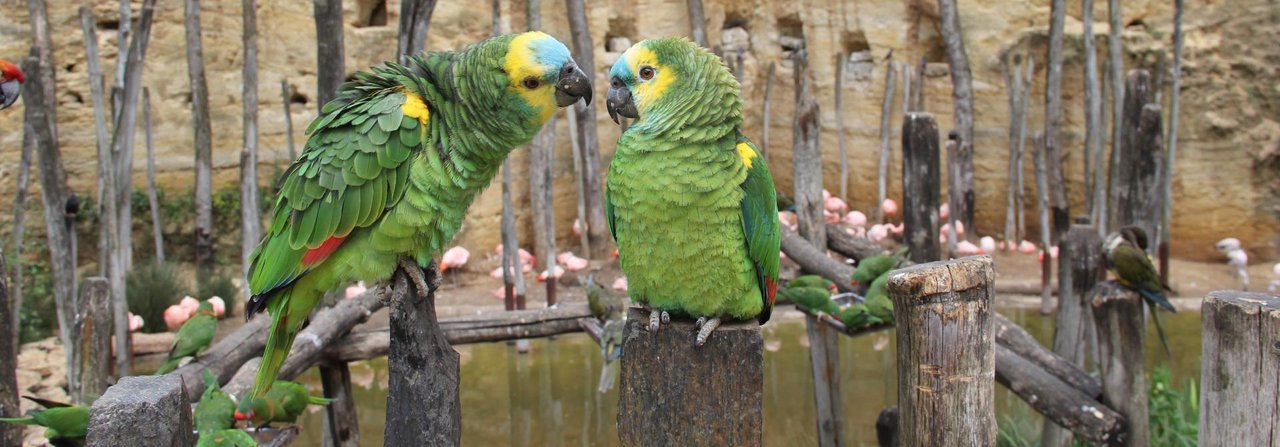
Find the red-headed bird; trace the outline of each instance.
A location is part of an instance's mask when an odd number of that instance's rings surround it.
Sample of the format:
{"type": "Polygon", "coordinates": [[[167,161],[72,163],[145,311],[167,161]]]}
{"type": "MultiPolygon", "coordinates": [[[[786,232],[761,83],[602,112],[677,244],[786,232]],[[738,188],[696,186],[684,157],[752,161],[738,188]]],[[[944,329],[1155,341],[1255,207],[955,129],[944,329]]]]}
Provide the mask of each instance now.
{"type": "Polygon", "coordinates": [[[21,84],[25,82],[25,75],[13,64],[4,60],[0,60],[0,109],[4,109],[10,107],[17,100],[20,95],[21,89],[21,84]]]}

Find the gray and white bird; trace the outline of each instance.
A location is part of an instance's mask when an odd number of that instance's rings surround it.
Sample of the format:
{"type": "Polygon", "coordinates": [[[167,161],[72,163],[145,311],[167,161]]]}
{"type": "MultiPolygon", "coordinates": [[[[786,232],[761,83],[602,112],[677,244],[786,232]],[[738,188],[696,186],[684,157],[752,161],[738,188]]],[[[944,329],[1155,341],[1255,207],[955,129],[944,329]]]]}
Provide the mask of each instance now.
{"type": "Polygon", "coordinates": [[[1242,289],[1246,291],[1250,288],[1249,276],[1247,271],[1248,259],[1247,253],[1243,250],[1241,242],[1235,238],[1226,238],[1219,241],[1215,244],[1215,248],[1221,253],[1227,256],[1228,262],[1228,272],[1241,283],[1242,289]]]}

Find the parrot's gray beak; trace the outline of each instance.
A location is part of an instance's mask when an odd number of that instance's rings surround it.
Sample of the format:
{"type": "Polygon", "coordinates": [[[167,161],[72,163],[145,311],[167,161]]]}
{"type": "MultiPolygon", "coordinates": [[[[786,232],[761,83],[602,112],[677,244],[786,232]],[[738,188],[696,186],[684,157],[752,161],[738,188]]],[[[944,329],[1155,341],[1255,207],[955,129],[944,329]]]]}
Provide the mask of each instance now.
{"type": "Polygon", "coordinates": [[[570,61],[563,66],[558,80],[556,84],[556,90],[555,94],[558,107],[566,107],[575,104],[579,99],[583,99],[587,105],[591,105],[593,90],[590,81],[590,77],[583,72],[574,62],[570,61]]]}
{"type": "Polygon", "coordinates": [[[4,109],[10,107],[16,102],[20,95],[21,85],[17,80],[11,80],[0,84],[0,109],[4,109]]]}
{"type": "Polygon", "coordinates": [[[620,124],[619,115],[626,118],[638,119],[639,115],[632,98],[631,92],[619,78],[615,76],[611,79],[610,88],[607,97],[607,109],[612,120],[616,123],[620,124]]]}

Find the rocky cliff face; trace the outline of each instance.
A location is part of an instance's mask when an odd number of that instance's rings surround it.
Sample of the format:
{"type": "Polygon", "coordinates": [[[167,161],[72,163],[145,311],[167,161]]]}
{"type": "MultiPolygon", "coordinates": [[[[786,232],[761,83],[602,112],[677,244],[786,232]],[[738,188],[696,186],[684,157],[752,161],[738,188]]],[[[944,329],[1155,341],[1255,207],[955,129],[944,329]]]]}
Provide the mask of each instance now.
{"type": "MultiPolygon", "coordinates": [[[[1276,258],[1280,247],[1280,86],[1275,75],[1280,58],[1280,9],[1266,0],[1188,2],[1179,155],[1174,186],[1174,255],[1195,258],[1213,258],[1212,242],[1227,235],[1240,238],[1257,258],[1276,258]]],[[[766,148],[781,192],[791,190],[790,155],[793,72],[783,56],[788,47],[802,40],[808,51],[822,116],[825,184],[838,191],[837,140],[833,99],[836,53],[850,53],[844,85],[844,128],[849,146],[852,205],[866,211],[875,201],[879,119],[888,53],[897,61],[945,62],[934,3],[926,0],[705,1],[710,42],[734,52],[742,48],[742,80],[748,113],[745,132],[766,148]],[[766,75],[772,62],[778,62],[774,80],[770,141],[761,141],[766,75]]],[[[998,234],[1003,230],[1007,170],[1008,118],[1000,54],[1031,52],[1042,62],[1049,10],[1047,1],[975,0],[962,3],[961,20],[974,78],[976,121],[977,234],[998,234]]],[[[287,163],[282,102],[289,97],[297,145],[303,141],[302,129],[317,114],[314,33],[310,1],[258,1],[262,160],[265,165],[287,163]]],[[[159,2],[143,82],[150,91],[155,112],[155,141],[162,186],[179,195],[189,187],[193,155],[181,2],[159,2]]],[[[73,190],[87,195],[94,189],[96,162],[83,42],[76,11],[80,1],[49,1],[58,79],[60,140],[73,190]]],[[[214,127],[215,182],[235,182],[240,144],[240,1],[210,0],[202,3],[204,46],[214,127]]],[[[598,97],[604,97],[606,71],[626,44],[650,37],[689,34],[684,0],[601,0],[588,2],[595,52],[598,97]]],[[[1064,154],[1073,215],[1083,213],[1083,88],[1079,6],[1073,1],[1068,16],[1063,88],[1065,105],[1064,154]]],[[[393,58],[399,7],[397,0],[346,0],[346,69],[350,72],[393,58]]],[[[1170,50],[1171,1],[1125,1],[1125,67],[1156,67],[1159,52],[1170,50]]],[[[490,31],[489,8],[481,2],[439,1],[426,42],[429,50],[452,49],[486,37],[490,31]]],[[[572,162],[564,119],[559,119],[555,160],[556,212],[564,243],[575,213],[572,162]]],[[[477,201],[457,242],[477,249],[498,243],[499,188],[491,188],[477,201]]],[[[26,54],[29,40],[25,1],[0,0],[0,56],[14,60],[26,54]]],[[[20,109],[0,121],[0,197],[12,197],[21,136],[20,109]]],[[[925,109],[936,115],[943,130],[952,127],[950,81],[945,64],[931,64],[925,75],[925,109]]],[[[116,1],[93,0],[105,69],[110,78],[116,54],[116,1]]],[[[568,43],[569,33],[561,1],[542,1],[544,29],[568,43]]],[[[900,122],[895,119],[890,197],[900,196],[900,122]]],[[[512,30],[524,29],[523,0],[503,1],[504,23],[512,30]]],[[[619,130],[600,112],[600,149],[607,162],[619,130]]],[[[1043,69],[1032,97],[1031,129],[1043,122],[1043,69]]],[[[1095,28],[1105,58],[1106,2],[1098,1],[1095,28]]],[[[518,179],[523,179],[528,159],[522,149],[513,155],[518,179]]],[[[135,185],[143,185],[144,149],[139,146],[135,185]]],[[[527,205],[527,180],[519,181],[516,200],[527,205]]],[[[272,169],[264,167],[262,183],[271,182],[272,169]]],[[[1028,210],[1035,211],[1034,195],[1028,194],[1028,210]]],[[[0,201],[6,217],[12,200],[0,201]]]]}

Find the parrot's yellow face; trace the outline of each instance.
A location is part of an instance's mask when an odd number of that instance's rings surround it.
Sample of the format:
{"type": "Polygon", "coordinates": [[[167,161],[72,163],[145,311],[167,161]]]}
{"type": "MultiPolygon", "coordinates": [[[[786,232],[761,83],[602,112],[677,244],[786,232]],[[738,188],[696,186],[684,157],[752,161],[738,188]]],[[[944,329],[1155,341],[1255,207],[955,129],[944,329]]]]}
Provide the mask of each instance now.
{"type": "Polygon", "coordinates": [[[571,57],[569,51],[565,45],[546,33],[533,31],[517,35],[511,41],[501,65],[509,80],[508,91],[515,93],[527,106],[536,118],[538,127],[544,124],[557,108],[571,105],[582,97],[589,104],[592,96],[590,77],[581,71],[571,57]]]}
{"type": "Polygon", "coordinates": [[[657,53],[644,44],[647,42],[629,48],[614,67],[621,65],[624,69],[618,72],[629,74],[628,78],[632,81],[632,94],[639,108],[644,109],[665,94],[671,85],[679,75],[660,60],[657,53]]]}
{"type": "Polygon", "coordinates": [[[618,116],[637,119],[636,123],[652,129],[664,128],[676,129],[690,122],[713,122],[720,119],[739,120],[741,104],[738,83],[717,55],[683,38],[661,38],[642,41],[629,48],[611,68],[607,108],[616,123],[618,116]]]}

